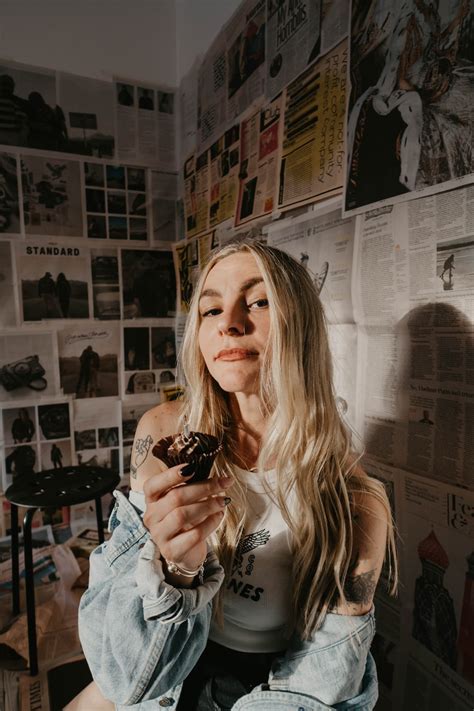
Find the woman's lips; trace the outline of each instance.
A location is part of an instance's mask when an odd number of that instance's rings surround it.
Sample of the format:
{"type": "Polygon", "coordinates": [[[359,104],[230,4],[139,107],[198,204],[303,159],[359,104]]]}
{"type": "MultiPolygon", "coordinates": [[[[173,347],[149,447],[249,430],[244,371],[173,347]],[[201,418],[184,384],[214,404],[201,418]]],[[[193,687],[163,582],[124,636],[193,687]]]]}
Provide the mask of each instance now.
{"type": "Polygon", "coordinates": [[[258,354],[254,351],[243,349],[233,349],[223,350],[218,353],[215,360],[233,361],[245,359],[257,356],[258,354]]]}

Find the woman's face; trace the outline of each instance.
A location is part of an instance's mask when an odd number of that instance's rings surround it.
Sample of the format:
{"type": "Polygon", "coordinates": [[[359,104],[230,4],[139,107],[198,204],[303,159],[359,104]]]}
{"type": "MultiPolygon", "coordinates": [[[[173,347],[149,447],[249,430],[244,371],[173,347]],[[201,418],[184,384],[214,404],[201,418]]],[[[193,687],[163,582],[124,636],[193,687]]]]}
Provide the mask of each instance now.
{"type": "Polygon", "coordinates": [[[224,391],[231,392],[258,393],[259,379],[263,358],[269,335],[270,321],[267,294],[261,273],[254,258],[250,253],[240,252],[228,256],[216,263],[207,276],[199,303],[201,322],[199,330],[199,345],[209,372],[224,391]]]}

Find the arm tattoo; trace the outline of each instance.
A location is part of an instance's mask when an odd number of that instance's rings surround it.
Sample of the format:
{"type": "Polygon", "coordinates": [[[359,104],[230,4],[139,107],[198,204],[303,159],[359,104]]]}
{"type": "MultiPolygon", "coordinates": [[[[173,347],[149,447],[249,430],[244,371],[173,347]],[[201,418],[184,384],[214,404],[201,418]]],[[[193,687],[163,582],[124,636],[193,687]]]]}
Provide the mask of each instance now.
{"type": "Polygon", "coordinates": [[[138,438],[135,443],[133,450],[132,461],[130,465],[130,476],[135,479],[137,478],[137,469],[143,464],[146,459],[153,442],[151,435],[147,435],[146,438],[138,438]]]}
{"type": "Polygon", "coordinates": [[[344,591],[348,602],[359,604],[369,604],[372,600],[376,588],[377,582],[375,574],[375,570],[371,570],[354,576],[349,572],[348,576],[345,582],[344,591]]]}

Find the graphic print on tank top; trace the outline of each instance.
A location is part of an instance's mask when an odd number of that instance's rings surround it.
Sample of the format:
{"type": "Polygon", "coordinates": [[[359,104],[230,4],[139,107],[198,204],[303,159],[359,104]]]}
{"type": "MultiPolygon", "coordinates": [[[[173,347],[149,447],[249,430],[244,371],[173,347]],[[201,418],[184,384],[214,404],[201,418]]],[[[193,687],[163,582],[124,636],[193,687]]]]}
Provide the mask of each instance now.
{"type": "MultiPolygon", "coordinates": [[[[237,547],[233,563],[232,572],[233,577],[236,574],[243,578],[243,572],[244,556],[251,551],[258,547],[266,544],[270,537],[270,532],[266,528],[242,537],[237,547]]],[[[247,575],[251,574],[251,569],[253,569],[253,564],[255,560],[255,556],[249,556],[247,568],[247,575]]]]}

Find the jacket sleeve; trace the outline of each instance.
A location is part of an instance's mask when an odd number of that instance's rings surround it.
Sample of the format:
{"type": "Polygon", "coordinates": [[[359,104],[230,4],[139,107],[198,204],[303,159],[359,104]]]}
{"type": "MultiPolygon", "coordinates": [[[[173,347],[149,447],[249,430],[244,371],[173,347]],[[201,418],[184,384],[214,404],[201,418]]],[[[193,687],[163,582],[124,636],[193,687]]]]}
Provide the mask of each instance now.
{"type": "Polygon", "coordinates": [[[209,551],[205,564],[204,583],[193,589],[178,589],[165,582],[158,550],[136,510],[121,493],[116,491],[113,495],[118,499],[108,525],[113,534],[109,540],[94,550],[90,557],[90,574],[89,587],[81,598],[79,610],[79,636],[93,677],[105,697],[116,704],[131,705],[158,697],[183,682],[195,665],[207,643],[212,610],[212,600],[223,581],[224,573],[214,552],[209,551]]]}

